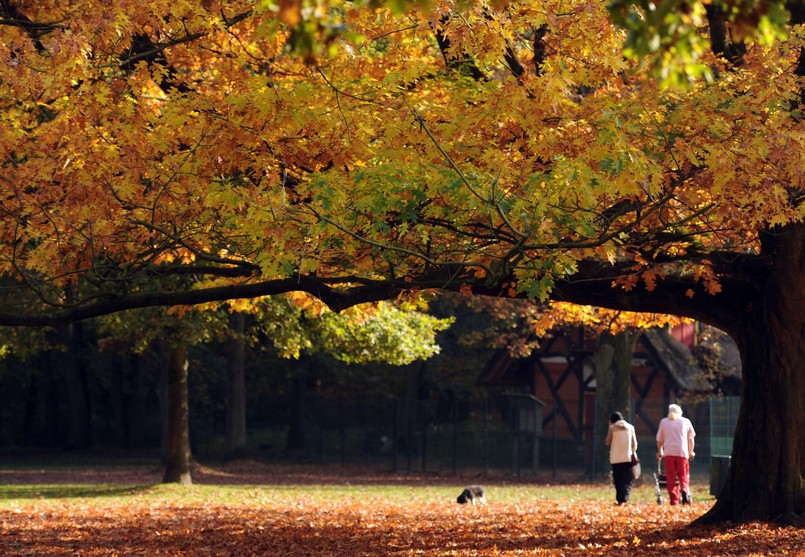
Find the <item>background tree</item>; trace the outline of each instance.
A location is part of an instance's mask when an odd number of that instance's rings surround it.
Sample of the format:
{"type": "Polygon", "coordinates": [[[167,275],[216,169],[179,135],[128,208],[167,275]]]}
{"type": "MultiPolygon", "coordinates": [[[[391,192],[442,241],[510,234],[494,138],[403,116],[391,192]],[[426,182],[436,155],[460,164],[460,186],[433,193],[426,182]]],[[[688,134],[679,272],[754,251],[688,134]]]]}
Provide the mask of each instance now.
{"type": "Polygon", "coordinates": [[[226,447],[230,455],[236,455],[245,451],[247,442],[246,427],[246,388],[245,365],[245,342],[246,316],[244,312],[235,311],[231,313],[229,321],[231,333],[231,338],[227,341],[228,353],[227,377],[228,381],[226,413],[226,447]]]}
{"type": "Polygon", "coordinates": [[[446,329],[453,323],[453,318],[438,318],[423,312],[421,304],[405,303],[399,307],[383,302],[369,306],[357,306],[339,314],[333,313],[320,303],[308,296],[266,298],[259,306],[257,319],[281,357],[297,359],[298,365],[294,373],[290,424],[287,443],[289,449],[304,448],[303,406],[309,382],[317,378],[314,364],[323,365],[321,356],[328,356],[347,364],[359,365],[375,363],[403,366],[418,360],[424,360],[441,351],[436,339],[437,333],[446,329]]]}
{"type": "Polygon", "coordinates": [[[162,368],[158,393],[162,412],[162,445],[164,470],[163,482],[187,485],[192,483],[191,467],[192,453],[190,441],[189,404],[188,382],[190,365],[188,351],[190,346],[211,339],[213,335],[228,328],[227,315],[201,307],[197,311],[181,308],[177,311],[155,309],[119,313],[102,321],[101,332],[112,337],[106,340],[119,342],[125,338],[129,341],[123,344],[140,352],[153,344],[159,354],[162,368]]]}
{"type": "MultiPolygon", "coordinates": [[[[635,422],[631,410],[631,371],[634,348],[639,335],[638,331],[622,331],[613,334],[607,331],[601,333],[597,339],[595,351],[591,358],[595,370],[596,382],[596,400],[595,413],[596,439],[605,438],[611,414],[618,410],[629,422],[635,422]]],[[[597,452],[595,462],[600,463],[595,473],[609,466],[608,449],[599,443],[592,449],[597,452]]]]}

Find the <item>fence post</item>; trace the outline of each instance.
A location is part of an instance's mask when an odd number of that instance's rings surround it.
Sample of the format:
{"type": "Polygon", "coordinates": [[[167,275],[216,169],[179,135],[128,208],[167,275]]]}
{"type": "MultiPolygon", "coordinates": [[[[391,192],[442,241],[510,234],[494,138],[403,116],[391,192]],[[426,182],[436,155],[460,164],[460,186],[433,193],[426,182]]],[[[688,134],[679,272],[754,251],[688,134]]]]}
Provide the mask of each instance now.
{"type": "Polygon", "coordinates": [[[489,441],[489,400],[488,397],[484,399],[484,408],[483,431],[483,463],[484,477],[488,477],[489,463],[488,459],[489,447],[488,448],[489,441]]]}
{"type": "Polygon", "coordinates": [[[368,466],[370,462],[370,454],[372,450],[372,441],[369,424],[369,421],[366,417],[367,413],[363,411],[366,409],[364,402],[363,404],[359,403],[359,414],[361,417],[360,422],[363,426],[364,432],[364,458],[365,466],[368,466]]]}
{"type": "Polygon", "coordinates": [[[395,398],[393,406],[393,415],[392,438],[392,471],[396,473],[398,468],[397,458],[398,448],[399,448],[398,441],[399,433],[398,429],[399,413],[399,399],[395,398]]]}
{"type": "Polygon", "coordinates": [[[458,415],[457,406],[458,400],[454,397],[451,402],[451,410],[453,430],[452,433],[452,474],[457,475],[457,427],[458,415]]]}
{"type": "Polygon", "coordinates": [[[406,409],[405,414],[404,433],[406,456],[406,472],[410,474],[412,470],[412,448],[414,437],[414,433],[412,430],[416,420],[416,416],[415,412],[416,408],[416,401],[405,400],[406,409]]]}
{"type": "Polygon", "coordinates": [[[591,475],[590,477],[591,481],[595,481],[597,474],[597,455],[598,451],[597,426],[599,400],[597,396],[594,400],[594,406],[593,425],[591,435],[592,433],[592,444],[591,467],[591,475]]]}
{"type": "Polygon", "coordinates": [[[320,461],[324,461],[324,437],[325,433],[324,428],[325,415],[326,410],[322,410],[326,404],[325,401],[321,401],[321,405],[318,405],[318,409],[317,414],[318,418],[317,422],[319,435],[318,438],[318,445],[317,450],[318,454],[318,458],[320,461]]]}
{"type": "Polygon", "coordinates": [[[425,400],[420,403],[423,411],[422,430],[421,453],[422,451],[421,460],[421,471],[426,472],[427,443],[428,424],[429,406],[429,400],[425,400]]]}
{"type": "Polygon", "coordinates": [[[346,446],[345,408],[345,404],[342,398],[339,401],[339,430],[341,459],[341,463],[344,464],[346,463],[346,457],[347,453],[346,446]]]}
{"type": "Polygon", "coordinates": [[[554,399],[554,407],[552,411],[553,417],[553,462],[552,477],[554,481],[556,479],[557,469],[557,453],[558,449],[557,436],[557,424],[556,399],[554,399]]]}
{"type": "Polygon", "coordinates": [[[516,406],[514,411],[513,444],[513,471],[517,479],[520,479],[520,429],[519,410],[516,406]]]}

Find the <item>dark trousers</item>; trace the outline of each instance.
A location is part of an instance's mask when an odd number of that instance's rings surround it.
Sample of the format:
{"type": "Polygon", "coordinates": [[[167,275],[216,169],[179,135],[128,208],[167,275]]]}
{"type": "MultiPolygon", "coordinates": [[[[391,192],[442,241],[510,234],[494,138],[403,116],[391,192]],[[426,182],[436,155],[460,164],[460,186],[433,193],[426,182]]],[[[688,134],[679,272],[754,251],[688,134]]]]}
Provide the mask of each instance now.
{"type": "Polygon", "coordinates": [[[619,503],[624,503],[628,501],[631,491],[632,477],[631,464],[629,461],[624,463],[615,463],[611,465],[614,485],[616,490],[616,501],[619,503]]]}

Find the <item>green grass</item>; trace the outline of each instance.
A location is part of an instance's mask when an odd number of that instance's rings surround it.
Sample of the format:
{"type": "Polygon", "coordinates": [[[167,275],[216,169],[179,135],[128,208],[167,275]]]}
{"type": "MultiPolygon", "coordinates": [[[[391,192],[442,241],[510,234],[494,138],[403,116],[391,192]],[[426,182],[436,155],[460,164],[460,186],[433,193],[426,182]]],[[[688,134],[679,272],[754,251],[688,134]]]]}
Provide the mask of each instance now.
{"type": "MultiPolygon", "coordinates": [[[[49,499],[80,500],[102,500],[109,503],[126,503],[171,502],[185,504],[201,504],[211,502],[222,505],[246,505],[263,501],[294,501],[301,500],[324,504],[341,502],[347,504],[377,500],[387,502],[454,500],[463,487],[459,484],[453,485],[308,485],[203,485],[181,486],[173,484],[136,485],[72,484],[34,485],[0,485],[0,507],[18,506],[27,502],[49,499]]],[[[614,488],[603,483],[562,485],[485,485],[488,503],[519,503],[525,500],[548,501],[574,503],[586,501],[614,502],[614,488]]],[[[655,502],[654,485],[647,482],[633,488],[632,502],[655,502]]],[[[706,485],[694,485],[694,495],[700,502],[711,498],[706,485]]]]}

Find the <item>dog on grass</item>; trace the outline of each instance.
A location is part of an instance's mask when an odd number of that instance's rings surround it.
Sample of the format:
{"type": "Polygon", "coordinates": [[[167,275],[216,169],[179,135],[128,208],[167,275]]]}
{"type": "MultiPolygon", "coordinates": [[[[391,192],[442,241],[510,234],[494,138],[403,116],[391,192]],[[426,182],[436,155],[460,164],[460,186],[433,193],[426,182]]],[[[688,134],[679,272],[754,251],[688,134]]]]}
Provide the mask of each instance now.
{"type": "Polygon", "coordinates": [[[473,505],[480,503],[481,504],[485,503],[484,489],[483,486],[477,485],[472,485],[466,487],[457,498],[457,503],[462,504],[470,503],[473,505]]]}

